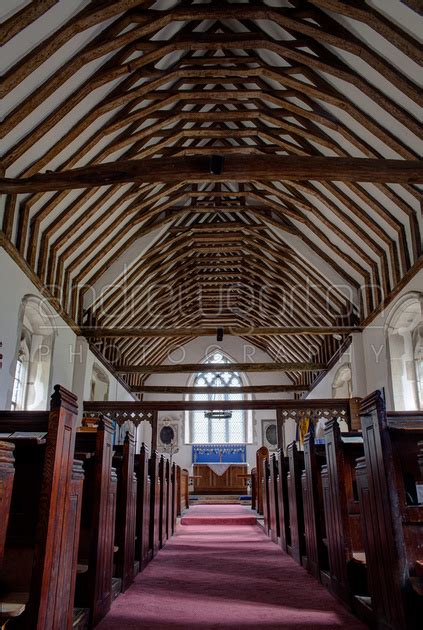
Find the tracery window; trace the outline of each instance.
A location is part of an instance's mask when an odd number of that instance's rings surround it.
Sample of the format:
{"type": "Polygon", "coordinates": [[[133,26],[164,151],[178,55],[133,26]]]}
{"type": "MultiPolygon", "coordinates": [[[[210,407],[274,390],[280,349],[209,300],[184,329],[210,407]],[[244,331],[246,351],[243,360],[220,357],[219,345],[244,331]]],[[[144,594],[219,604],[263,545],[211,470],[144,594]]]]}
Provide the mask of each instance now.
{"type": "MultiPolygon", "coordinates": [[[[226,411],[223,403],[222,410],[212,412],[195,411],[190,414],[190,442],[195,443],[243,443],[248,441],[248,413],[244,411],[226,411]]],[[[204,363],[222,364],[222,371],[214,372],[205,370],[197,374],[192,385],[196,387],[211,387],[216,389],[216,393],[209,394],[201,392],[192,396],[192,400],[202,401],[206,400],[213,401],[226,401],[243,400],[243,394],[227,392],[224,388],[241,387],[243,383],[241,375],[237,372],[225,370],[225,366],[231,361],[220,352],[214,352],[204,363]]]]}

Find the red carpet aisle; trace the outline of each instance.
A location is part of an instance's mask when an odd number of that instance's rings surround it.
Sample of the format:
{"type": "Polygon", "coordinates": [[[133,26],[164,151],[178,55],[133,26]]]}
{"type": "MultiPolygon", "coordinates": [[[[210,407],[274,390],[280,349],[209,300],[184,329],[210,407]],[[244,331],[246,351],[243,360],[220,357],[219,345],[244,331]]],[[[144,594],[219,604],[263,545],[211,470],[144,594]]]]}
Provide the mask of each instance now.
{"type": "MultiPolygon", "coordinates": [[[[101,630],[136,629],[202,630],[223,629],[228,630],[335,629],[362,630],[366,628],[333,599],[331,595],[290,558],[282,553],[277,546],[268,539],[257,525],[181,525],[176,535],[136,579],[135,584],[115,601],[109,614],[97,628],[101,630]]],[[[188,514],[202,518],[222,516],[222,508],[227,507],[229,515],[242,519],[248,509],[242,506],[212,506],[199,506],[191,509],[188,514]]]]}

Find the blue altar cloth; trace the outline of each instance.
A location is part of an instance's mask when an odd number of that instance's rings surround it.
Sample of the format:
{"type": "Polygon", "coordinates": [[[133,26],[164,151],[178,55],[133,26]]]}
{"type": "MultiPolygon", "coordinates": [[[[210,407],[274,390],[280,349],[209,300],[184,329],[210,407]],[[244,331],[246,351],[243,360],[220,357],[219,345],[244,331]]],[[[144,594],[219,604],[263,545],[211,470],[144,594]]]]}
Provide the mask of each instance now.
{"type": "Polygon", "coordinates": [[[192,446],[192,459],[193,463],[246,463],[246,446],[243,444],[197,444],[192,446]]]}

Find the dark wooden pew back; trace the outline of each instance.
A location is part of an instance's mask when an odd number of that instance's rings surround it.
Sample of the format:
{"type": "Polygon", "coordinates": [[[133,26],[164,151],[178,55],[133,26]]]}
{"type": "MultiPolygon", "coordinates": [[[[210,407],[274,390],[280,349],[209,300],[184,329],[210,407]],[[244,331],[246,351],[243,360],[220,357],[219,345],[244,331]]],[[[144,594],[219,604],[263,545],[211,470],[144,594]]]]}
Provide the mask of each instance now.
{"type": "Polygon", "coordinates": [[[321,467],[326,464],[326,459],[324,446],[315,445],[313,435],[309,433],[305,436],[304,445],[304,470],[301,477],[302,487],[304,518],[304,528],[307,562],[306,569],[318,580],[322,579],[321,572],[328,573],[328,556],[327,547],[323,541],[326,537],[321,472],[321,467]]]}
{"type": "Polygon", "coordinates": [[[4,560],[0,577],[2,590],[29,591],[27,606],[20,620],[22,627],[41,629],[72,628],[73,604],[77,561],[76,550],[78,545],[83,475],[79,462],[74,463],[74,451],[77,416],[77,400],[75,396],[60,386],[54,386],[50,412],[0,412],[0,432],[22,432],[22,437],[10,436],[9,440],[15,443],[15,476],[12,495],[9,523],[6,538],[4,560]],[[46,437],[30,436],[33,432],[40,433],[46,437]]]}
{"type": "Polygon", "coordinates": [[[0,569],[1,567],[4,554],[4,549],[9,518],[10,509],[14,476],[15,472],[13,455],[14,447],[13,443],[0,441],[0,569]]]}
{"type": "Polygon", "coordinates": [[[306,552],[305,544],[303,502],[302,496],[301,477],[302,471],[304,467],[304,454],[298,450],[295,441],[288,446],[288,464],[289,468],[287,476],[287,487],[289,506],[290,545],[287,545],[288,552],[300,565],[306,552]]]}
{"type": "Polygon", "coordinates": [[[330,575],[330,588],[332,592],[350,606],[355,594],[365,595],[367,591],[365,580],[365,563],[364,546],[355,476],[355,463],[357,458],[363,455],[363,445],[360,433],[341,434],[337,419],[332,419],[325,424],[325,440],[326,464],[322,469],[322,483],[330,575]]]}
{"type": "Polygon", "coordinates": [[[277,485],[278,483],[278,466],[276,453],[270,456],[269,467],[268,492],[269,533],[272,540],[276,543],[278,543],[280,538],[280,523],[279,512],[278,489],[277,485]]]}
{"type": "Polygon", "coordinates": [[[362,401],[360,410],[365,456],[357,462],[357,484],[363,519],[364,538],[369,570],[369,590],[371,594],[373,611],[379,626],[402,630],[418,627],[418,607],[421,615],[422,598],[415,592],[413,586],[420,581],[416,575],[416,563],[423,559],[423,505],[417,504],[416,481],[422,478],[419,463],[419,440],[423,435],[423,413],[386,413],[383,392],[376,391],[362,401]]]}
{"type": "Polygon", "coordinates": [[[257,486],[257,511],[260,515],[264,513],[263,502],[263,493],[264,489],[263,478],[263,473],[264,469],[263,465],[263,461],[267,461],[269,457],[269,453],[268,448],[264,446],[257,450],[256,457],[257,486]]]}
{"type": "Polygon", "coordinates": [[[278,476],[277,483],[277,487],[279,511],[279,521],[280,543],[282,548],[286,553],[291,545],[290,518],[287,479],[289,467],[287,457],[285,457],[283,449],[278,449],[277,454],[278,476]]]}
{"type": "Polygon", "coordinates": [[[136,534],[135,557],[139,564],[140,571],[143,570],[151,558],[149,551],[150,507],[150,479],[148,475],[148,466],[149,452],[144,442],[141,446],[139,454],[135,456],[135,468],[137,476],[137,499],[136,522],[136,534]]]}
{"type": "Polygon", "coordinates": [[[76,447],[76,456],[83,462],[85,474],[79,552],[80,563],[88,566],[87,571],[79,575],[77,583],[76,605],[90,610],[90,623],[93,627],[106,615],[110,608],[112,600],[112,584],[117,486],[116,472],[112,467],[114,429],[112,421],[103,415],[96,419],[96,426],[89,422],[77,432],[76,447]]]}
{"type": "Polygon", "coordinates": [[[131,585],[134,579],[135,549],[136,513],[137,503],[137,479],[134,471],[135,441],[132,433],[127,432],[125,437],[124,444],[115,447],[115,454],[113,461],[117,476],[117,498],[116,521],[115,544],[118,548],[115,556],[116,564],[114,576],[121,580],[121,589],[123,593],[131,585]]]}
{"type": "Polygon", "coordinates": [[[159,463],[160,459],[157,452],[153,451],[149,461],[150,491],[150,528],[149,545],[151,552],[151,554],[154,558],[160,547],[160,543],[159,528],[161,512],[160,513],[161,482],[159,474],[159,463]]]}

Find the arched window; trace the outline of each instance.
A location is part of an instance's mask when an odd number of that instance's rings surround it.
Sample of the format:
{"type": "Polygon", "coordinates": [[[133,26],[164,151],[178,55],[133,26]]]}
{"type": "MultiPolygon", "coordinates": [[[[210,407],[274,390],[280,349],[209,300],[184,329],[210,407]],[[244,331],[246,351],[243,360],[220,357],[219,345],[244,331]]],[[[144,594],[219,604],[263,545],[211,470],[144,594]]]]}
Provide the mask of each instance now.
{"type": "Polygon", "coordinates": [[[225,388],[240,387],[244,384],[241,375],[237,372],[225,370],[225,366],[232,362],[220,352],[215,352],[206,359],[204,371],[196,375],[192,384],[195,387],[213,387],[217,393],[206,393],[200,392],[192,396],[192,400],[202,401],[206,400],[213,401],[222,401],[222,409],[217,411],[193,411],[189,417],[189,430],[188,441],[194,443],[244,443],[250,440],[249,414],[244,411],[225,411],[224,401],[243,400],[244,396],[240,394],[227,392],[225,388]],[[222,370],[218,372],[207,370],[207,364],[222,364],[222,370]]]}
{"type": "Polygon", "coordinates": [[[106,373],[96,364],[94,364],[92,369],[91,386],[90,396],[92,401],[107,401],[109,396],[109,379],[106,373]]]}
{"type": "Polygon", "coordinates": [[[350,398],[352,395],[352,375],[351,366],[349,363],[345,363],[338,369],[335,375],[332,385],[332,398],[350,398]]]}
{"type": "Polygon", "coordinates": [[[423,409],[423,294],[417,293],[411,293],[403,297],[391,314],[387,326],[387,336],[391,381],[394,409],[400,411],[423,409]]]}
{"type": "Polygon", "coordinates": [[[44,301],[36,296],[28,295],[23,298],[18,333],[19,344],[17,349],[15,373],[12,393],[11,408],[19,410],[43,410],[48,408],[48,402],[51,391],[51,385],[50,381],[53,349],[55,336],[54,315],[44,301]]]}

